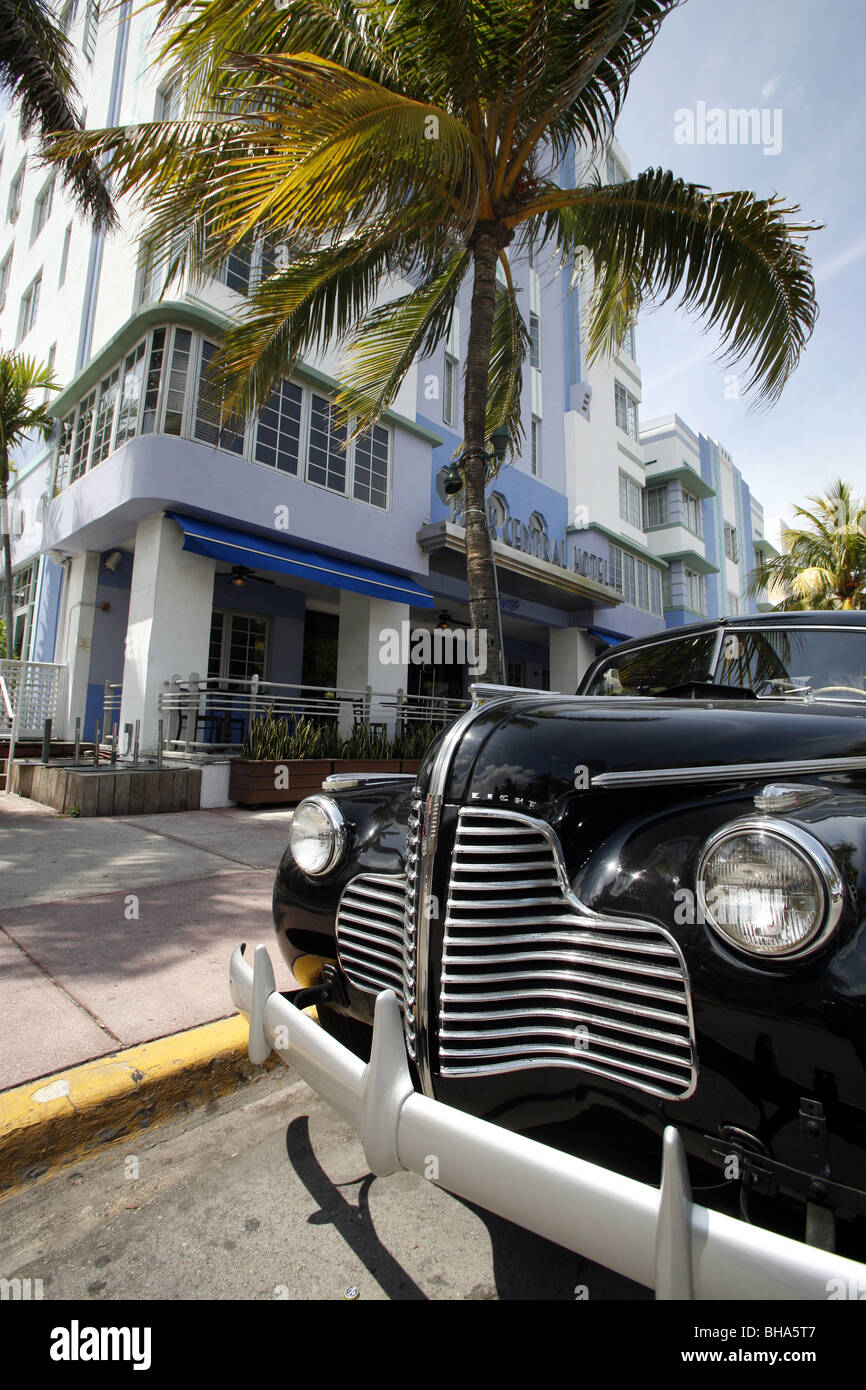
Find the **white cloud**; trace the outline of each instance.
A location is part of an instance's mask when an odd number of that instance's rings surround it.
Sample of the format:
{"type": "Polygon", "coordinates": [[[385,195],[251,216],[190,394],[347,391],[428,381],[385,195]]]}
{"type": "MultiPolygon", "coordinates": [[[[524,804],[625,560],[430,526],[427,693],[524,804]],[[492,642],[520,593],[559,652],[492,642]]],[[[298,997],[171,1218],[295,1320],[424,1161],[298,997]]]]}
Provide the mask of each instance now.
{"type": "Polygon", "coordinates": [[[782,78],[782,74],[778,74],[766,82],[761,89],[761,95],[762,99],[766,100],[772,97],[776,91],[782,78]]]}
{"type": "Polygon", "coordinates": [[[861,238],[831,260],[817,267],[814,272],[815,283],[824,283],[866,256],[866,238],[861,238]]]}

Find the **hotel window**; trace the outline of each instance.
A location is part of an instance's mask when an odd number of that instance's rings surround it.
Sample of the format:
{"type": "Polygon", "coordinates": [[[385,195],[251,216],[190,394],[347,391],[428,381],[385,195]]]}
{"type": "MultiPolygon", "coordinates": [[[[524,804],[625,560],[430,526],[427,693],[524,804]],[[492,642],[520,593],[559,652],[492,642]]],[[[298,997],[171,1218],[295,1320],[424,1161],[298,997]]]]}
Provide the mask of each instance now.
{"type": "Polygon", "coordinates": [[[507,662],[507,685],[516,688],[522,688],[524,679],[523,666],[523,662],[507,662]]]}
{"type": "Polygon", "coordinates": [[[684,488],[683,493],[683,503],[686,525],[696,536],[703,537],[703,510],[701,500],[684,488]]]}
{"type": "Polygon", "coordinates": [[[312,392],[310,404],[310,423],[307,462],[307,481],[332,491],[345,495],[346,489],[347,455],[344,449],[347,428],[340,421],[338,413],[332,402],[312,392]]]}
{"type": "MultiPolygon", "coordinates": [[[[221,426],[221,398],[208,374],[208,368],[217,352],[217,344],[203,341],[200,361],[194,433],[196,439],[236,454],[244,454],[244,424],[235,416],[221,426]]],[[[176,329],[173,363],[178,360],[179,350],[181,357],[181,365],[178,371],[183,373],[183,386],[179,386],[179,398],[177,408],[172,407],[172,380],[174,376],[174,366],[170,380],[167,401],[165,433],[181,433],[180,423],[177,429],[169,428],[169,409],[172,408],[172,421],[176,415],[179,422],[182,418],[183,394],[186,379],[183,358],[189,362],[189,350],[183,341],[178,349],[178,337],[191,340],[191,333],[180,334],[176,329]]]]}
{"type": "Polygon", "coordinates": [[[26,161],[23,161],[11,182],[7,208],[7,220],[15,223],[20,213],[26,161]]]}
{"type": "Polygon", "coordinates": [[[724,548],[726,557],[734,563],[738,563],[739,559],[739,554],[737,528],[726,522],[724,524],[724,548]]]}
{"type": "Polygon", "coordinates": [[[192,345],[192,333],[188,330],[175,328],[169,370],[165,390],[162,430],[164,434],[179,435],[183,432],[184,408],[192,345]]]}
{"type": "Polygon", "coordinates": [[[539,476],[541,469],[541,422],[537,417],[533,416],[531,422],[531,472],[533,476],[539,476]]]}
{"type": "Polygon", "coordinates": [[[616,424],[628,434],[633,439],[638,440],[638,405],[636,400],[620,383],[615,382],[615,410],[616,424]]]}
{"type": "MultiPolygon", "coordinates": [[[[49,372],[53,377],[56,357],[57,344],[56,340],[51,346],[48,353],[46,364],[49,372]]],[[[52,393],[50,389],[46,387],[43,397],[43,404],[47,402],[52,393]]]]}
{"type": "Polygon", "coordinates": [[[354,443],[353,498],[384,509],[387,505],[390,436],[388,430],[374,425],[370,430],[364,432],[354,443]]]}
{"type": "Polygon", "coordinates": [[[86,0],[86,7],[84,29],[82,39],[82,51],[87,61],[92,62],[94,56],[96,43],[100,12],[99,0],[86,0]]]}
{"type": "Polygon", "coordinates": [[[74,482],[83,475],[87,468],[96,395],[95,388],[83,401],[79,409],[72,451],[69,481],[74,482]]]}
{"type": "Polygon", "coordinates": [[[264,679],[267,655],[268,618],[242,613],[215,610],[212,615],[209,649],[208,678],[214,680],[249,681],[255,676],[264,679]]]}
{"type": "Polygon", "coordinates": [[[137,433],[139,412],[144,376],[145,354],[145,344],[143,340],[125,359],[117,425],[115,446],[118,447],[137,433]]]}
{"type": "Polygon", "coordinates": [[[664,608],[668,609],[673,607],[672,585],[670,569],[663,571],[661,580],[662,588],[662,599],[664,608]]]}
{"type": "Polygon", "coordinates": [[[75,412],[73,411],[62,420],[59,430],[57,466],[55,472],[54,493],[55,497],[69,482],[69,470],[71,459],[71,447],[74,434],[75,412]]]}
{"type": "Polygon", "coordinates": [[[685,572],[688,600],[688,606],[692,612],[702,616],[705,612],[705,583],[704,576],[687,568],[685,572]]]}
{"type": "Polygon", "coordinates": [[[41,286],[42,272],[40,271],[23,295],[20,306],[17,341],[19,344],[36,323],[41,286]]]}
{"type": "Polygon", "coordinates": [[[443,423],[453,427],[455,423],[455,412],[458,364],[455,358],[446,352],[444,363],[443,404],[443,423]]]}
{"type": "Polygon", "coordinates": [[[668,485],[654,487],[647,487],[644,494],[645,502],[645,528],[667,525],[669,520],[668,495],[668,485]]]}
{"type": "Polygon", "coordinates": [[[93,430],[93,444],[90,464],[91,468],[104,460],[110,453],[112,429],[117,398],[120,373],[118,366],[100,385],[93,430]]]}
{"type": "Polygon", "coordinates": [[[630,323],[626,331],[623,345],[624,349],[633,360],[636,360],[635,326],[634,323],[630,323]]]}
{"type": "Polygon", "coordinates": [[[617,546],[611,545],[609,551],[610,586],[623,595],[624,601],[627,605],[662,616],[662,599],[661,576],[657,569],[617,546]]]}
{"type": "Polygon", "coordinates": [[[608,153],[606,160],[606,181],[608,185],[616,185],[624,183],[627,179],[623,169],[612,154],[608,153]]]}
{"type": "Polygon", "coordinates": [[[726,595],[727,601],[727,615],[734,616],[739,614],[739,598],[737,594],[729,590],[726,595]]]}
{"type": "Polygon", "coordinates": [[[7,292],[11,270],[13,251],[11,249],[0,266],[0,313],[5,306],[7,292]]]}
{"type": "Polygon", "coordinates": [[[254,457],[256,461],[297,476],[299,459],[302,394],[301,388],[292,382],[282,381],[277,389],[271,393],[258,415],[254,451],[254,457]]]}
{"type": "Polygon", "coordinates": [[[637,529],[642,529],[642,490],[630,477],[620,470],[619,475],[619,510],[621,519],[637,529]]]}
{"type": "Polygon", "coordinates": [[[164,327],[154,328],[151,339],[150,356],[145,384],[143,411],[141,425],[142,434],[154,433],[157,428],[157,415],[163,364],[168,330],[164,327]]]}
{"type": "Polygon", "coordinates": [[[530,364],[532,368],[541,369],[540,319],[538,315],[531,312],[530,317],[529,331],[530,335],[530,364]]]}
{"type": "Polygon", "coordinates": [[[157,94],[155,112],[155,120],[161,122],[175,121],[181,116],[183,107],[182,99],[183,87],[181,74],[177,73],[164,82],[159,88],[157,94]]]}
{"type": "Polygon", "coordinates": [[[72,228],[72,224],[70,221],[65,230],[60,262],[60,266],[58,278],[58,289],[65,283],[71,242],[72,228]]]}
{"type": "MultiPolygon", "coordinates": [[[[35,608],[36,587],[38,571],[38,562],[34,561],[12,575],[13,621],[14,629],[11,642],[11,654],[16,659],[26,659],[29,653],[30,636],[35,608]]],[[[0,580],[0,609],[5,608],[5,580],[0,580]]]]}
{"type": "Polygon", "coordinates": [[[52,177],[38,195],[34,205],[33,218],[30,241],[31,246],[35,241],[45,225],[50,215],[53,201],[54,183],[54,178],[52,177]]]}
{"type": "Polygon", "coordinates": [[[228,288],[240,294],[246,295],[249,291],[252,265],[252,247],[247,243],[241,243],[228,254],[224,263],[215,274],[214,278],[218,280],[228,288]]]}
{"type": "Polygon", "coordinates": [[[659,616],[663,616],[662,583],[662,572],[653,567],[649,567],[650,591],[650,611],[659,616]]]}

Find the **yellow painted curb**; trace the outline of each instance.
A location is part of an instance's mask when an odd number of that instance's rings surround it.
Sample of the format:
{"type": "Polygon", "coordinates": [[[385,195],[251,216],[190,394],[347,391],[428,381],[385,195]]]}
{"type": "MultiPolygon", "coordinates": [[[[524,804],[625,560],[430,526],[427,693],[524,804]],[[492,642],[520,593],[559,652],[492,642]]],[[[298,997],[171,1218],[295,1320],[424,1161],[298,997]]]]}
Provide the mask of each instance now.
{"type": "Polygon", "coordinates": [[[248,1023],[241,1015],[235,1016],[138,1046],[0,1093],[0,1193],[82,1157],[101,1146],[130,1138],[138,1131],[169,1121],[263,1076],[281,1063],[275,1053],[260,1067],[248,1062],[248,1023]]]}

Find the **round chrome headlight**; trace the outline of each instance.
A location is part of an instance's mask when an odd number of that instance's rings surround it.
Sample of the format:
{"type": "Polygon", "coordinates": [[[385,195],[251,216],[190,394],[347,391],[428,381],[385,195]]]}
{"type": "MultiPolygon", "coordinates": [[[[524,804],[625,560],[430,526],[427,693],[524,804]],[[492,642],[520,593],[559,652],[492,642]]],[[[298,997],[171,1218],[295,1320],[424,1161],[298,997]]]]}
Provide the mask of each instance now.
{"type": "Polygon", "coordinates": [[[840,871],[824,846],[798,826],[786,823],[751,820],[733,823],[707,841],[698,869],[697,898],[705,920],[728,943],[758,957],[775,958],[806,954],[816,949],[836,927],[843,908],[843,885],[840,871]]]}
{"type": "Polygon", "coordinates": [[[299,804],[293,816],[289,834],[289,846],[296,862],[303,872],[311,876],[320,876],[332,870],[341,860],[345,851],[346,837],[345,823],[338,807],[330,798],[318,795],[306,799],[299,804]]]}

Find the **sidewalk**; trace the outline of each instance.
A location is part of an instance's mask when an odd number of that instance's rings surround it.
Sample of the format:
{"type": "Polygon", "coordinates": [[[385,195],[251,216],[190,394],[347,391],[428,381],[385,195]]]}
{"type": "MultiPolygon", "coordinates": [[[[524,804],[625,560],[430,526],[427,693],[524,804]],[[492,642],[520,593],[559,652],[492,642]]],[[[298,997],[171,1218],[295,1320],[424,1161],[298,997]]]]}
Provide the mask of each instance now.
{"type": "MultiPolygon", "coordinates": [[[[251,811],[237,808],[124,818],[67,819],[32,801],[0,792],[0,1092],[107,1055],[236,1014],[227,989],[230,952],[238,942],[273,944],[271,901],[274,873],[287,841],[290,809],[251,811]]],[[[292,980],[277,951],[272,951],[278,989],[289,988],[292,980]]]]}

